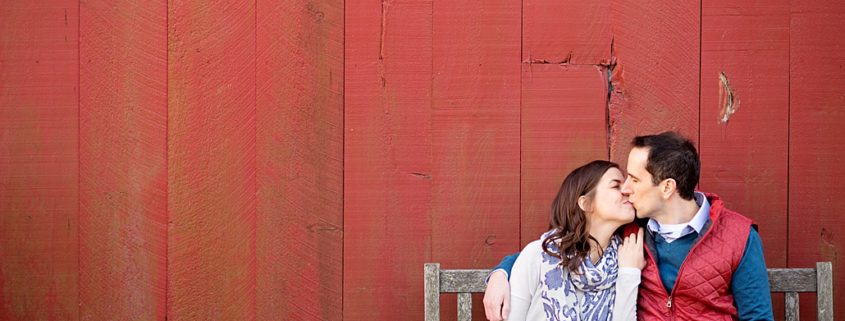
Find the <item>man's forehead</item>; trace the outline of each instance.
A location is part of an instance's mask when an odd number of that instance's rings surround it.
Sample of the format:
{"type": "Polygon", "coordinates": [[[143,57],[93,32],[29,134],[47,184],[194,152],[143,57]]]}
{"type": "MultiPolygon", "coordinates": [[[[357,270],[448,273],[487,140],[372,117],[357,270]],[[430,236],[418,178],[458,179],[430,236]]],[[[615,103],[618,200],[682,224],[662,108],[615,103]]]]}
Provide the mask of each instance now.
{"type": "Polygon", "coordinates": [[[648,153],[648,149],[635,147],[631,151],[628,158],[627,163],[626,170],[627,174],[639,177],[647,173],[645,168],[647,161],[648,153]]]}
{"type": "Polygon", "coordinates": [[[632,165],[641,165],[647,161],[648,155],[648,150],[643,148],[633,148],[629,153],[627,162],[628,168],[632,165]]]}

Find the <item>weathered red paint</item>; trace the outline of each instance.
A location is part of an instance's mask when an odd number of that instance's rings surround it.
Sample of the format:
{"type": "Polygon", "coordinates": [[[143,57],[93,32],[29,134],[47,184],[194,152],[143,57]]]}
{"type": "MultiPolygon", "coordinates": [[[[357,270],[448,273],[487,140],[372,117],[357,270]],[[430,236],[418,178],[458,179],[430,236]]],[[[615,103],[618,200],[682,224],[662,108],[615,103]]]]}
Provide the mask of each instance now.
{"type": "Polygon", "coordinates": [[[654,1],[647,4],[637,0],[612,0],[610,11],[613,36],[613,55],[616,59],[611,81],[614,87],[609,109],[611,160],[626,165],[632,137],[639,135],[651,134],[673,129],[696,140],[698,136],[699,93],[700,17],[700,4],[696,2],[654,1]]]}
{"type": "Polygon", "coordinates": [[[590,65],[523,64],[522,79],[521,151],[521,242],[522,246],[538,238],[549,228],[550,206],[564,177],[572,170],[592,160],[608,158],[606,117],[607,95],[607,76],[605,67],[590,65]]]}
{"type": "MultiPolygon", "coordinates": [[[[700,154],[702,165],[700,189],[720,195],[728,207],[751,218],[758,224],[768,267],[785,267],[787,263],[787,210],[789,119],[789,13],[788,1],[767,2],[707,0],[702,3],[701,101],[700,154]],[[732,115],[724,112],[729,102],[724,84],[728,84],[733,93],[733,109],[739,99],[741,105],[732,115]],[[724,73],[726,83],[720,79],[720,73],[724,73]]],[[[776,319],[783,319],[783,296],[773,298],[776,319]]]]}
{"type": "MultiPolygon", "coordinates": [[[[433,2],[433,53],[431,138],[432,142],[432,260],[441,263],[444,268],[456,267],[477,268],[489,267],[506,254],[519,248],[519,182],[520,132],[519,128],[520,100],[520,55],[521,17],[519,0],[496,1],[472,0],[458,0],[447,2],[433,2]]],[[[456,317],[456,298],[451,296],[442,296],[444,321],[456,317]]],[[[478,296],[474,303],[474,315],[483,316],[483,307],[478,296]]],[[[422,284],[421,274],[417,279],[422,284]]]]}
{"type": "Polygon", "coordinates": [[[612,33],[610,19],[610,0],[592,1],[581,1],[569,0],[559,1],[537,0],[523,0],[522,7],[523,11],[522,30],[522,56],[523,62],[565,63],[576,64],[597,64],[610,62],[612,33]]]}
{"type": "Polygon", "coordinates": [[[78,96],[78,2],[52,0],[32,2],[4,1],[0,14],[0,122],[0,320],[78,320],[78,314],[78,96]]]}
{"type": "MultiPolygon", "coordinates": [[[[791,1],[790,38],[789,178],[788,263],[791,267],[814,266],[816,261],[833,261],[834,287],[834,297],[835,316],[842,318],[845,299],[841,294],[845,284],[845,266],[840,258],[845,245],[845,219],[840,211],[845,207],[842,185],[845,169],[840,165],[845,156],[845,109],[843,109],[845,81],[842,71],[845,60],[841,47],[845,40],[845,8],[840,1],[791,1]]],[[[815,300],[811,297],[806,299],[801,297],[801,320],[814,320],[815,300]]]]}
{"type": "Polygon", "coordinates": [[[432,176],[431,95],[432,77],[432,4],[430,0],[398,1],[346,1],[344,125],[344,187],[343,320],[392,320],[421,319],[423,314],[423,294],[422,271],[423,263],[431,261],[431,223],[432,181],[439,178],[432,176]]]}
{"type": "Polygon", "coordinates": [[[256,316],[256,185],[255,52],[255,1],[192,1],[170,0],[168,4],[168,215],[167,320],[254,320],[256,316]]]}
{"type": "Polygon", "coordinates": [[[338,320],[342,319],[343,218],[343,1],[274,0],[258,2],[257,19],[256,87],[257,93],[257,165],[258,200],[256,254],[257,275],[256,294],[256,320],[338,320]]]}
{"type": "Polygon", "coordinates": [[[167,85],[167,20],[166,1],[140,3],[105,1],[85,1],[80,4],[80,125],[79,163],[80,170],[79,229],[80,247],[79,260],[79,314],[81,320],[165,320],[167,213],[167,85]]]}

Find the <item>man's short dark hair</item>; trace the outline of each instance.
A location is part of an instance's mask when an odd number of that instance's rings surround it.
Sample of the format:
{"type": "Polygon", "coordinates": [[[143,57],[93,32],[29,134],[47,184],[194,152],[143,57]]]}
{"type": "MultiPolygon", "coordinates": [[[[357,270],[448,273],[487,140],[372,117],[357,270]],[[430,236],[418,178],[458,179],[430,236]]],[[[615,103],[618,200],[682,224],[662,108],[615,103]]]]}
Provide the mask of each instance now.
{"type": "Polygon", "coordinates": [[[632,142],[633,147],[649,149],[646,169],[652,176],[652,180],[655,185],[664,180],[670,178],[675,179],[679,195],[684,199],[689,200],[693,199],[694,191],[700,177],[700,160],[694,144],[688,139],[673,131],[668,131],[656,135],[636,136],[632,142]]]}

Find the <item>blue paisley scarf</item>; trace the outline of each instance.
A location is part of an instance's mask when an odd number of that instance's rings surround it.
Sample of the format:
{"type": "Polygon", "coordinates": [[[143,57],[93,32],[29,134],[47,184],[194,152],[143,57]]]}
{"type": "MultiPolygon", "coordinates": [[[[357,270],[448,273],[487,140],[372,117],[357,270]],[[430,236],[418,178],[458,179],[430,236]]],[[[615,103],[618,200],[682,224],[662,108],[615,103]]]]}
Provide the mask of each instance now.
{"type": "MultiPolygon", "coordinates": [[[[588,256],[584,261],[576,273],[560,266],[561,260],[543,252],[541,269],[542,283],[540,288],[543,307],[547,320],[562,321],[607,321],[612,319],[612,311],[615,299],[615,285],[618,274],[617,250],[621,242],[620,238],[614,234],[608,247],[594,266],[588,256]]],[[[542,239],[546,239],[553,231],[543,233],[542,239]]],[[[552,244],[550,250],[559,252],[558,248],[552,244]]]]}

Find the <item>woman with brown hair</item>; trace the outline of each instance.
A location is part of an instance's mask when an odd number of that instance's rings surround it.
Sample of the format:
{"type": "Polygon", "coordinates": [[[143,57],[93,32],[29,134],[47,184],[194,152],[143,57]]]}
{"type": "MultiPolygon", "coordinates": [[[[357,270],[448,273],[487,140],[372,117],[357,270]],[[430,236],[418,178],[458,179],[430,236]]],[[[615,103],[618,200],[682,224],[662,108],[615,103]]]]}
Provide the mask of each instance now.
{"type": "Polygon", "coordinates": [[[511,285],[511,312],[508,320],[636,320],[637,289],[640,281],[640,272],[644,265],[641,229],[637,235],[620,236],[619,227],[634,220],[636,211],[621,190],[624,178],[617,164],[601,160],[597,160],[575,169],[564,180],[551,206],[550,230],[524,248],[514,265],[510,279],[511,285]]]}

